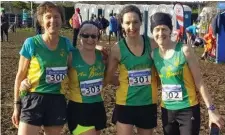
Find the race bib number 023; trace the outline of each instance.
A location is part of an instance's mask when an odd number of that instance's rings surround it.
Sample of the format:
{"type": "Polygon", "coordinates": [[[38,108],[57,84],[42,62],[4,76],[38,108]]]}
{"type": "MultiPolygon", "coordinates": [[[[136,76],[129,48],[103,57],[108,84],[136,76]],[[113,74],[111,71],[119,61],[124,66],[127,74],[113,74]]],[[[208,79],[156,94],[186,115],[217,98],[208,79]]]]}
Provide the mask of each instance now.
{"type": "Polygon", "coordinates": [[[162,100],[165,101],[179,101],[183,100],[182,89],[181,85],[162,85],[162,100]]]}
{"type": "Polygon", "coordinates": [[[151,84],[151,70],[149,69],[146,69],[142,70],[136,70],[128,71],[129,83],[130,86],[136,86],[147,85],[151,84]]]}
{"type": "Polygon", "coordinates": [[[101,78],[102,79],[97,79],[85,81],[80,82],[80,86],[82,95],[85,96],[92,96],[99,95],[102,89],[103,85],[103,79],[101,78]]]}
{"type": "Polygon", "coordinates": [[[55,83],[60,83],[65,77],[67,73],[67,67],[47,67],[46,70],[46,83],[50,84],[55,83]]]}

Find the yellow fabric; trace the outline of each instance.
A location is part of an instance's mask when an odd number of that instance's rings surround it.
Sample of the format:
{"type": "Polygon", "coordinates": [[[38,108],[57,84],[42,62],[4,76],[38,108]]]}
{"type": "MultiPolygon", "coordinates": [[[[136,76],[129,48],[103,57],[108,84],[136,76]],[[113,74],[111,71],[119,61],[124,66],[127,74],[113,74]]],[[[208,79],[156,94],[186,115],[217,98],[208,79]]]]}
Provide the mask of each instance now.
{"type": "Polygon", "coordinates": [[[78,124],[78,125],[74,131],[73,129],[73,133],[72,131],[73,135],[79,135],[92,129],[95,129],[95,126],[89,126],[85,127],[87,126],[82,126],[78,124]]]}
{"type": "Polygon", "coordinates": [[[81,91],[79,87],[78,77],[77,72],[74,68],[72,68],[68,70],[68,80],[69,78],[68,85],[68,89],[65,93],[65,95],[67,98],[68,99],[73,101],[76,102],[82,103],[82,100],[81,91]]]}
{"type": "Polygon", "coordinates": [[[156,103],[157,103],[158,97],[158,85],[160,85],[156,83],[158,82],[157,77],[158,75],[155,67],[153,66],[151,71],[152,71],[151,83],[152,91],[152,100],[153,104],[156,103]]]}
{"type": "Polygon", "coordinates": [[[70,18],[69,23],[72,28],[72,18],[70,18]]]}
{"type": "Polygon", "coordinates": [[[184,75],[183,73],[184,85],[187,90],[187,93],[189,97],[189,102],[191,107],[192,106],[197,105],[199,103],[196,92],[196,88],[194,80],[191,72],[187,64],[187,62],[184,66],[183,71],[184,75]]]}
{"type": "Polygon", "coordinates": [[[31,87],[30,92],[34,92],[36,88],[39,84],[40,79],[41,75],[41,70],[40,65],[36,57],[33,56],[31,59],[30,64],[28,71],[28,73],[27,77],[31,84],[31,87]]]}
{"type": "Polygon", "coordinates": [[[125,64],[124,66],[123,64],[119,66],[120,71],[119,78],[120,85],[116,92],[116,104],[122,105],[126,105],[126,102],[128,90],[129,85],[127,80],[128,74],[128,72],[125,66],[125,64]]]}

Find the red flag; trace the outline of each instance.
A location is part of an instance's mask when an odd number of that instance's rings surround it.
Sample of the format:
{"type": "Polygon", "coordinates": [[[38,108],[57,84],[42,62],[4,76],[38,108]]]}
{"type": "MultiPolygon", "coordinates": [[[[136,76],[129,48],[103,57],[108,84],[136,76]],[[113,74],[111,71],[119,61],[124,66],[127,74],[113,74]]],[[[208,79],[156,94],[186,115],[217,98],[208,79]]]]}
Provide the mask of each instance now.
{"type": "Polygon", "coordinates": [[[179,3],[175,4],[174,8],[174,12],[176,16],[176,19],[179,25],[180,30],[183,36],[184,34],[184,10],[183,6],[179,3]]]}

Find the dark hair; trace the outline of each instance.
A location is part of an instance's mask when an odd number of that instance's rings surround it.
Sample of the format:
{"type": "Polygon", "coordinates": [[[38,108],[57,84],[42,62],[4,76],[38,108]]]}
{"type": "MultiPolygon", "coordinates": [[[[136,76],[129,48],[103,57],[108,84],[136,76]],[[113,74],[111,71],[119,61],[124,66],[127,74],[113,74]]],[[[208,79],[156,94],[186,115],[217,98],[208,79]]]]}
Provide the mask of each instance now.
{"type": "Polygon", "coordinates": [[[86,21],[85,21],[81,24],[80,29],[81,30],[84,25],[87,24],[91,24],[97,27],[98,31],[98,41],[100,38],[100,27],[96,22],[92,21],[88,21],[90,20],[86,21]]]}
{"type": "Polygon", "coordinates": [[[172,21],[171,17],[172,18],[170,14],[161,12],[158,12],[154,14],[150,17],[151,27],[151,32],[153,32],[153,30],[156,26],[161,25],[165,25],[169,27],[172,32],[173,27],[172,25],[172,21]]]}
{"type": "Polygon", "coordinates": [[[132,12],[136,13],[139,17],[139,18],[142,23],[142,16],[141,12],[139,8],[133,5],[129,5],[125,7],[124,7],[121,11],[118,18],[119,18],[119,22],[122,23],[123,22],[123,18],[124,14],[129,13],[127,12],[132,12]]]}

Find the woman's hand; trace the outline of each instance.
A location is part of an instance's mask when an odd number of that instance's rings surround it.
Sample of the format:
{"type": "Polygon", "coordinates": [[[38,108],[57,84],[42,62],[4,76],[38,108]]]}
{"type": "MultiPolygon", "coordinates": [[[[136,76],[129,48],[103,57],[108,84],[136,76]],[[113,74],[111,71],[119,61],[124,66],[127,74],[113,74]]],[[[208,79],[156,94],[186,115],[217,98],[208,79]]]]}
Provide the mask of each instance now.
{"type": "Polygon", "coordinates": [[[209,128],[213,122],[215,124],[221,129],[224,128],[225,124],[225,123],[222,117],[217,111],[217,110],[212,111],[210,110],[208,111],[209,117],[209,128]]]}
{"type": "Polygon", "coordinates": [[[11,118],[13,124],[17,129],[19,127],[20,115],[21,104],[14,104],[14,109],[13,114],[11,118]]]}
{"type": "Polygon", "coordinates": [[[25,79],[21,82],[19,90],[21,91],[19,92],[24,91],[26,90],[26,91],[31,88],[31,84],[29,80],[30,79],[25,78],[27,79],[25,79]]]}

